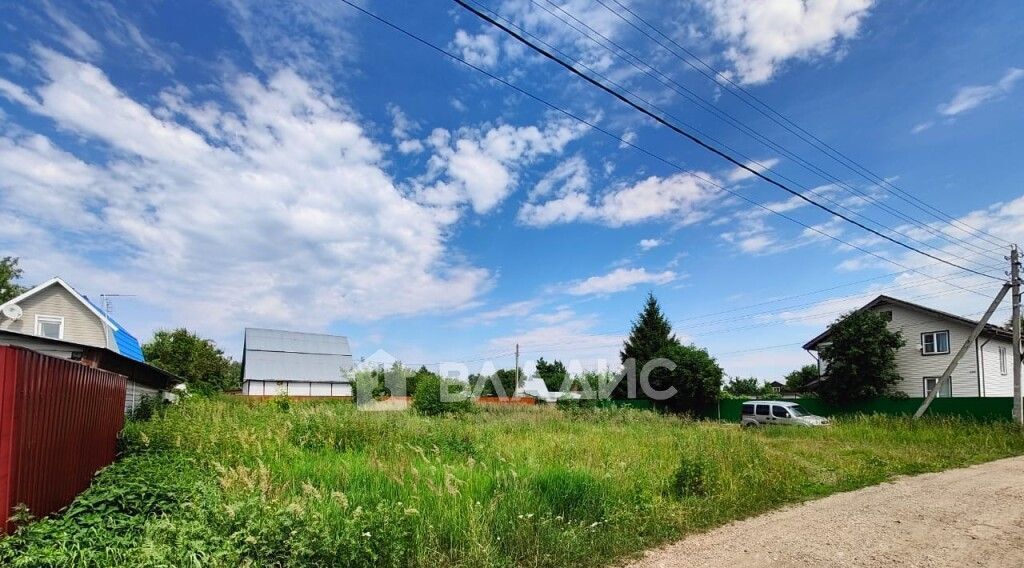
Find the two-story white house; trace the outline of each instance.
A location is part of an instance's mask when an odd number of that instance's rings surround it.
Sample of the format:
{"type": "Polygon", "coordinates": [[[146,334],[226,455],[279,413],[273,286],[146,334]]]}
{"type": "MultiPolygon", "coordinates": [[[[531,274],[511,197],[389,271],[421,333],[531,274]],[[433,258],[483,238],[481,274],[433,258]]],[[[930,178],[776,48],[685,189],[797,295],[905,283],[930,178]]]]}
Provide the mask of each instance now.
{"type": "MultiPolygon", "coordinates": [[[[897,385],[898,390],[911,397],[924,397],[932,389],[947,367],[955,354],[971,334],[978,322],[952,314],[882,295],[859,309],[884,313],[889,322],[888,329],[901,332],[906,344],[896,352],[896,362],[901,381],[897,385]]],[[[951,375],[951,380],[942,386],[938,396],[969,397],[1012,397],[1012,334],[1007,328],[989,324],[977,339],[951,375]]],[[[804,349],[816,353],[821,345],[829,343],[830,329],[825,331],[804,345],[804,349]]],[[[819,372],[824,370],[820,357],[816,357],[819,362],[819,372]]]]}

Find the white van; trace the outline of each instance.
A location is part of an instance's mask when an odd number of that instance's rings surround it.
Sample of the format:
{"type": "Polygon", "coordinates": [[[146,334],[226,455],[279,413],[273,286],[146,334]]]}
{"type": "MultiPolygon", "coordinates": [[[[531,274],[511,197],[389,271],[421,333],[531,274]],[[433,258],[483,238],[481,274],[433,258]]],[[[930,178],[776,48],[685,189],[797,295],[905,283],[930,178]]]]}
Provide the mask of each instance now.
{"type": "Polygon", "coordinates": [[[808,413],[795,402],[779,401],[752,401],[744,402],[742,406],[741,427],[753,427],[771,425],[823,426],[829,423],[827,418],[808,413]]]}

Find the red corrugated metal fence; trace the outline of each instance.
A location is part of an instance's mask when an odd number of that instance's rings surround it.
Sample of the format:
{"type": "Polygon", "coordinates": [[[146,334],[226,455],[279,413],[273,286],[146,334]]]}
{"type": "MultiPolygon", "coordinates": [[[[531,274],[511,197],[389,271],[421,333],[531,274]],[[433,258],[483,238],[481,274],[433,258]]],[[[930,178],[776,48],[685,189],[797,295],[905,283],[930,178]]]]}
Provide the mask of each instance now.
{"type": "MultiPolygon", "coordinates": [[[[32,515],[38,518],[64,507],[89,485],[95,472],[114,461],[116,453],[117,436],[122,427],[126,382],[124,376],[93,368],[72,361],[47,356],[19,347],[0,346],[0,510],[6,521],[17,504],[27,505],[32,515]]],[[[5,522],[1,526],[8,530],[14,528],[5,522]]]]}

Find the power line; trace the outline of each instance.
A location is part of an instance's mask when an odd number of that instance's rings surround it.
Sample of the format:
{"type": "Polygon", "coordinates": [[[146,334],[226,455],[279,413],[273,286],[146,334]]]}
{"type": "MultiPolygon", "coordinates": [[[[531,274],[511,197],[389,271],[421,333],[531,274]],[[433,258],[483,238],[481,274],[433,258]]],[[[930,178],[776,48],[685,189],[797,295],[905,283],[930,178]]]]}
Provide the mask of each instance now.
{"type": "Polygon", "coordinates": [[[709,74],[686,58],[680,55],[643,29],[617,11],[608,6],[603,0],[597,0],[604,8],[653,41],[663,49],[701,74],[759,113],[798,137],[833,160],[882,189],[886,186],[902,200],[943,222],[949,222],[964,234],[975,233],[988,243],[1001,247],[1010,245],[1008,241],[963,222],[898,187],[887,179],[875,173],[795,123],[749,91],[716,69],[655,26],[647,21],[629,7],[618,0],[611,0],[621,9],[628,13],[696,61],[713,74],[709,74]],[[990,237],[1000,242],[993,241],[984,237],[990,237]]]}
{"type": "MultiPolygon", "coordinates": [[[[755,167],[761,172],[770,171],[779,178],[855,216],[925,247],[944,252],[952,257],[969,262],[969,259],[954,252],[945,251],[934,245],[927,243],[858,212],[814,188],[810,188],[771,168],[767,165],[746,155],[724,142],[686,122],[675,115],[580,61],[548,42],[488,8],[483,7],[491,16],[516,29],[524,35],[532,38],[552,51],[572,62],[574,67],[580,67],[661,113],[665,117],[672,119],[691,131],[739,157],[748,166],[755,167]]],[[[715,107],[713,103],[707,102],[701,108],[721,118],[737,128],[798,162],[803,159],[786,150],[715,107]]],[[[835,185],[843,186],[860,195],[862,201],[870,197],[858,189],[819,169],[819,176],[835,185]]],[[[677,85],[693,95],[693,98],[670,85],[664,84],[697,105],[701,107],[700,97],[673,81],[677,85]]],[[[991,255],[992,251],[976,248],[969,251],[975,254],[991,255]]],[[[959,245],[939,233],[941,237],[954,246],[959,245]]],[[[649,75],[649,72],[630,62],[633,67],[649,75]]],[[[807,163],[811,166],[805,168],[813,172],[815,165],[807,163]]],[[[934,232],[932,228],[922,225],[921,227],[934,232]]],[[[884,204],[872,201],[876,205],[883,206],[884,204]]]]}
{"type": "MultiPolygon", "coordinates": [[[[987,250],[954,235],[948,235],[874,198],[867,193],[833,175],[759,132],[686,87],[618,43],[604,35],[551,0],[544,1],[615,48],[603,44],[587,33],[553,12],[537,0],[529,0],[536,6],[608,52],[625,61],[635,69],[657,80],[662,84],[709,113],[786,157],[830,183],[844,188],[854,193],[860,201],[875,206],[896,218],[922,229],[939,239],[966,249],[975,254],[992,255],[993,251],[987,250]]],[[[598,72],[532,33],[502,17],[491,9],[484,8],[493,16],[500,19],[594,74],[684,125],[757,166],[762,171],[771,171],[781,178],[849,212],[921,245],[938,250],[942,250],[897,229],[885,225],[799,183],[761,162],[747,157],[675,116],[598,72]]],[[[967,258],[947,251],[950,255],[963,260],[967,258]]]]}
{"type": "Polygon", "coordinates": [[[537,45],[518,33],[463,0],[453,0],[458,4],[481,19],[509,35],[527,47],[624,103],[694,143],[741,169],[828,213],[898,246],[941,262],[950,266],[988,278],[1000,279],[966,267],[927,252],[871,228],[816,201],[755,169],[651,111],[622,94],[587,75],[553,54],[537,45]]]}
{"type": "MultiPolygon", "coordinates": [[[[559,342],[532,344],[533,349],[526,353],[541,353],[548,352],[553,348],[560,347],[564,348],[581,344],[585,344],[585,350],[607,349],[623,344],[621,339],[594,342],[584,339],[578,339],[559,342]]],[[[779,325],[775,320],[761,323],[737,327],[729,327],[698,333],[687,333],[693,337],[704,338],[725,333],[734,333],[738,331],[744,331],[779,325]]],[[[847,310],[836,310],[828,312],[821,312],[787,320],[789,322],[797,322],[818,319],[824,317],[844,314],[847,310]]],[[[952,290],[936,293],[912,297],[911,300],[937,297],[952,294],[952,290]]],[[[978,312],[973,314],[966,314],[965,317],[980,314],[985,312],[978,312]]],[[[926,323],[939,320],[925,320],[920,323],[926,323]]]]}
{"type": "MultiPolygon", "coordinates": [[[[715,312],[707,313],[701,315],[688,317],[675,320],[674,323],[689,321],[731,313],[765,305],[769,305],[793,299],[815,295],[877,280],[906,274],[909,271],[897,271],[859,280],[850,282],[825,288],[800,293],[773,299],[757,303],[715,312]]],[[[1003,267],[985,267],[982,269],[991,270],[1000,269],[1003,267]]]]}
{"type": "MultiPolygon", "coordinates": [[[[406,29],[359,6],[348,0],[339,0],[343,3],[386,26],[443,55],[466,66],[495,81],[555,111],[584,125],[673,168],[689,175],[754,206],[783,218],[812,232],[868,255],[906,270],[941,281],[919,270],[835,236],[784,213],[773,209],[746,196],[686,168],[670,160],[619,136],[576,114],[522,88],[438,46],[406,29]]],[[[954,285],[961,290],[973,293],[978,292],[954,285]]],[[[940,262],[949,263],[941,258],[940,262]]]]}

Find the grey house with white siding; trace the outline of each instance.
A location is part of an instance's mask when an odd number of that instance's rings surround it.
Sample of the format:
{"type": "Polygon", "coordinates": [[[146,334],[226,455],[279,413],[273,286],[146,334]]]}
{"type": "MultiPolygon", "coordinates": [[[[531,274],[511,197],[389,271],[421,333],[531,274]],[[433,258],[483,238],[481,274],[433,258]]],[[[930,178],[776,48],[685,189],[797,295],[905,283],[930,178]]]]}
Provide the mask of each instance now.
{"type": "MultiPolygon", "coordinates": [[[[901,332],[906,344],[896,354],[896,362],[901,381],[897,385],[898,390],[911,397],[925,397],[945,370],[954,355],[968,338],[976,325],[977,321],[883,295],[859,309],[885,313],[889,321],[889,329],[901,332]]],[[[968,397],[1012,397],[1012,334],[1007,328],[989,324],[951,374],[951,380],[942,386],[939,396],[968,397]]],[[[821,345],[828,343],[830,331],[827,330],[804,345],[804,349],[815,353],[821,345]]],[[[819,370],[823,372],[825,364],[819,359],[819,370]]]]}
{"type": "Polygon", "coordinates": [[[348,338],[341,336],[267,329],[247,328],[245,332],[242,363],[242,394],[253,396],[271,396],[282,394],[293,396],[348,397],[354,396],[349,374],[353,367],[353,360],[348,338]]]}

